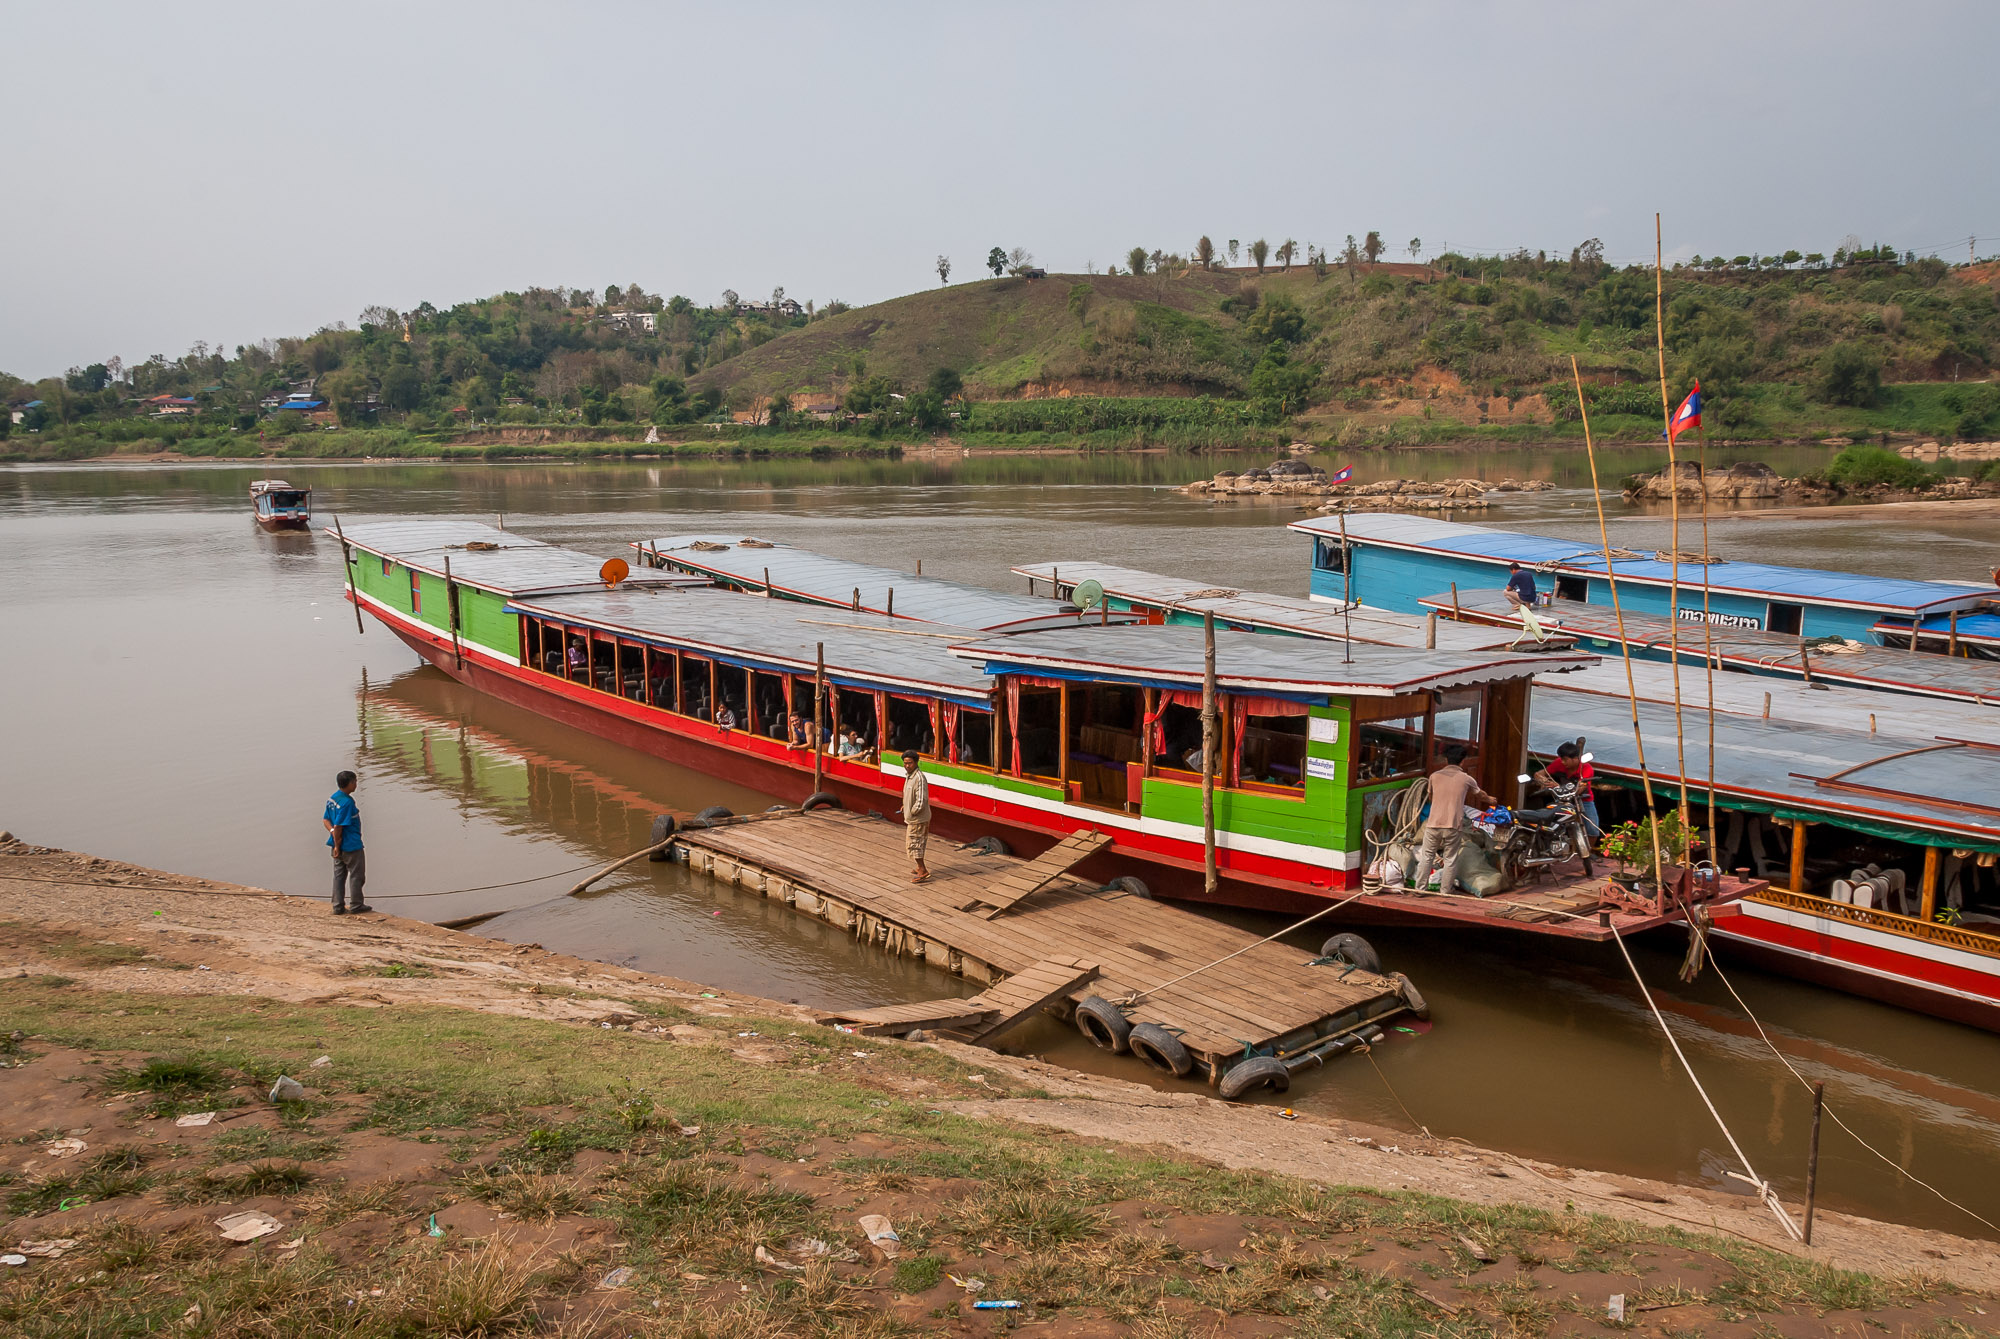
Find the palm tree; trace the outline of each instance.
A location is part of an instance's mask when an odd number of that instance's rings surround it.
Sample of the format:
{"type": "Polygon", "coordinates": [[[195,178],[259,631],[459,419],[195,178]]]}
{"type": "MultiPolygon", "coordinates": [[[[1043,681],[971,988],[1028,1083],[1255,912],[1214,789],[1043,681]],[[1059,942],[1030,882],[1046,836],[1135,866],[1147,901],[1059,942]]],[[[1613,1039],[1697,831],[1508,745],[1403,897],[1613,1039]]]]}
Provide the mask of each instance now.
{"type": "Polygon", "coordinates": [[[1382,240],[1379,230],[1370,230],[1366,234],[1363,246],[1368,262],[1372,265],[1377,261],[1386,248],[1382,240]]]}
{"type": "Polygon", "coordinates": [[[1277,248],[1276,256],[1287,272],[1293,260],[1297,255],[1298,245],[1295,240],[1288,238],[1277,248]]]}
{"type": "Polygon", "coordinates": [[[1215,256],[1215,248],[1209,236],[1203,235],[1198,241],[1195,250],[1195,260],[1202,270],[1212,270],[1215,256]]]}
{"type": "Polygon", "coordinates": [[[1251,243],[1249,250],[1249,254],[1259,273],[1263,273],[1270,250],[1268,243],[1264,239],[1260,238],[1251,243]]]}

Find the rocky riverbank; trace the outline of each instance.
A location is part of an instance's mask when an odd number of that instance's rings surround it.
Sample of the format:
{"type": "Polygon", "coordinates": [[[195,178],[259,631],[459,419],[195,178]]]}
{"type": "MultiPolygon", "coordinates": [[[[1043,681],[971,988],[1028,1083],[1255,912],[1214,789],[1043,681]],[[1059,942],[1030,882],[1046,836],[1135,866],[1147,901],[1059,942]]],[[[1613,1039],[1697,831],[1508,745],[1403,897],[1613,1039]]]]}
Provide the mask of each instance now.
{"type": "Polygon", "coordinates": [[[1194,481],[1177,490],[1187,495],[1220,498],[1250,498],[1283,497],[1332,499],[1320,510],[1377,511],[1405,511],[1479,509],[1488,506],[1494,495],[1547,491],[1555,486],[1545,481],[1505,479],[1497,482],[1468,478],[1425,481],[1402,479],[1380,480],[1364,484],[1332,481],[1323,470],[1300,461],[1282,460],[1266,467],[1220,472],[1210,479],[1194,481]]]}
{"type": "MultiPolygon", "coordinates": [[[[2000,497],[2000,481],[1941,476],[1927,486],[1915,487],[1882,484],[1850,488],[1823,476],[1786,477],[1762,462],[1739,462],[1725,469],[1704,471],[1697,461],[1680,461],[1670,470],[1632,476],[1624,481],[1623,494],[1627,501],[1669,501],[1677,494],[1682,500],[1707,498],[1711,501],[1801,503],[1935,501],[2000,497]]],[[[1905,458],[1922,459],[1904,451],[1905,458]]]]}

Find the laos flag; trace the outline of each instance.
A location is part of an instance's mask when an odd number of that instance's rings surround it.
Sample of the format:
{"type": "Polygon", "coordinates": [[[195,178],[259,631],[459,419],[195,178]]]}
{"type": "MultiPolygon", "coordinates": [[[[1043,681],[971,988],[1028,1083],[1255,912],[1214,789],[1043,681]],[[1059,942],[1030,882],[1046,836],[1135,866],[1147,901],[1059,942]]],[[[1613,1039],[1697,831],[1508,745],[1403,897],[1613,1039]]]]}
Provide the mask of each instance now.
{"type": "Polygon", "coordinates": [[[1698,380],[1692,389],[1672,416],[1669,433],[1670,443],[1676,441],[1683,431],[1701,426],[1701,395],[1698,380]]]}
{"type": "Polygon", "coordinates": [[[1354,474],[1354,468],[1350,465],[1341,468],[1329,476],[1329,483],[1342,483],[1350,481],[1354,474]]]}

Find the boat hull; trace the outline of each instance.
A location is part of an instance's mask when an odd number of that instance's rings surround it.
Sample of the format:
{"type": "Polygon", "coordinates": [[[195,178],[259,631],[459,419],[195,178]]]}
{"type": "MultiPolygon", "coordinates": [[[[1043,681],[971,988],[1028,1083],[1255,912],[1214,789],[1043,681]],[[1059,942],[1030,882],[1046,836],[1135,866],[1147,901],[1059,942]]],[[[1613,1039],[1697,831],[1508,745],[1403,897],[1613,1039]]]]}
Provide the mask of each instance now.
{"type": "Polygon", "coordinates": [[[1755,896],[1715,911],[1711,939],[1721,953],[1768,970],[1929,1015],[1992,1031],[2000,1031],[2000,958],[1934,941],[1918,935],[1800,908],[1792,898],[1783,902],[1755,896]]]}
{"type": "Polygon", "coordinates": [[[265,529],[275,531],[279,530],[302,531],[309,530],[311,526],[310,517],[276,516],[267,516],[259,514],[255,516],[256,522],[265,529]]]}

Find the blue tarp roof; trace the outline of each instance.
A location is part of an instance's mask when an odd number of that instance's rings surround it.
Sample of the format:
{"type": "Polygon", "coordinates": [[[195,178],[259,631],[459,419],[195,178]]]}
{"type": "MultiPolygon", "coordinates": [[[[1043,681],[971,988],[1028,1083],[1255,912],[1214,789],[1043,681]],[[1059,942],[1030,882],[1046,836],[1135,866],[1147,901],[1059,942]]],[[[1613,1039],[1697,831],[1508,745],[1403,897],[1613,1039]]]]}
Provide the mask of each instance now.
{"type": "MultiPolygon", "coordinates": [[[[1887,578],[1751,562],[1725,561],[1706,568],[1710,591],[1868,609],[1908,616],[1914,611],[1974,606],[1983,600],[2000,600],[2000,588],[1887,578]]],[[[1525,566],[1557,568],[1583,575],[1604,573],[1605,563],[1600,547],[1575,540],[1526,534],[1420,516],[1364,513],[1345,516],[1345,531],[1350,541],[1497,563],[1518,562],[1525,566]]],[[[1671,564],[1648,557],[1614,561],[1618,579],[1665,586],[1672,578],[1671,564]]],[[[1341,534],[1340,518],[1316,518],[1294,522],[1290,529],[1334,539],[1341,534]]],[[[1700,589],[1704,571],[1700,564],[1680,564],[1681,586],[1700,589]]]]}
{"type": "Polygon", "coordinates": [[[322,400],[301,401],[297,400],[289,400],[276,407],[280,410],[289,410],[293,409],[310,410],[322,407],[326,403],[322,400]]]}

